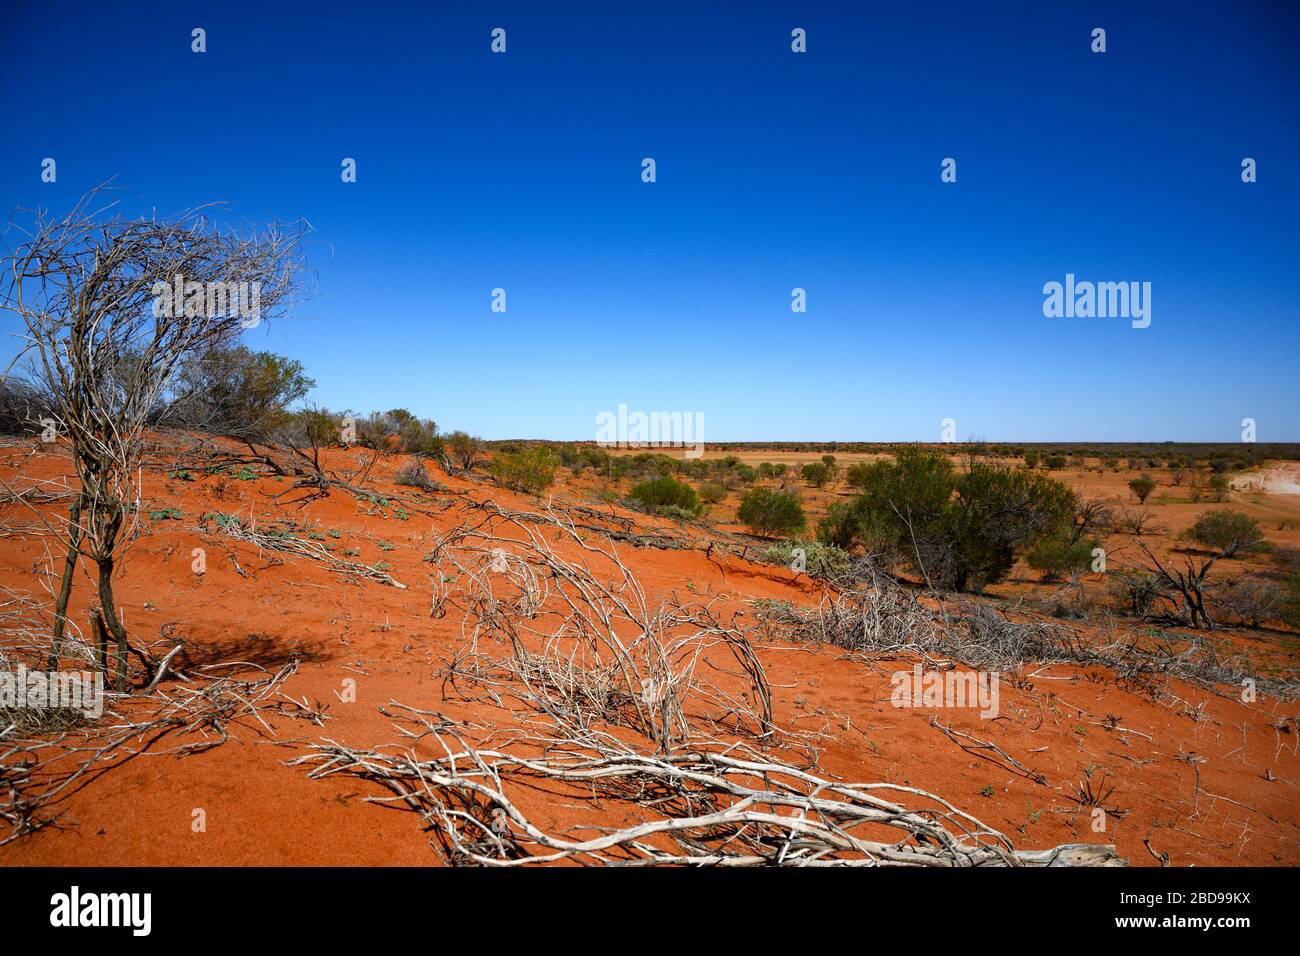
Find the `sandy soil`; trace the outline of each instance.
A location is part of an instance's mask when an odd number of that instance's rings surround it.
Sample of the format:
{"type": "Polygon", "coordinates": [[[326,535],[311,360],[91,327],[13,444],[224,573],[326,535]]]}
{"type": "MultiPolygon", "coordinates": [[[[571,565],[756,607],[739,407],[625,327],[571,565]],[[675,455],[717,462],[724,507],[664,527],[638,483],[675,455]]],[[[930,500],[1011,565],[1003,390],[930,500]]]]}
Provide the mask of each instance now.
{"type": "MultiPolygon", "coordinates": [[[[450,694],[436,673],[464,642],[458,613],[430,617],[431,566],[422,559],[439,533],[482,514],[472,506],[489,498],[504,507],[536,508],[537,501],[479,482],[436,474],[453,492],[420,499],[439,508],[430,518],[368,503],[341,492],[306,502],[283,481],[206,474],[179,481],[159,467],[146,474],[146,510],[177,508],[180,520],[148,520],[124,567],[118,594],[131,633],[152,641],[164,630],[185,636],[192,659],[255,661],[271,668],[294,657],[303,661],[285,693],[329,704],[326,728],[273,717],[274,738],[246,725],[227,744],[194,756],[141,756],[66,796],[59,826],[0,848],[0,864],[81,865],[396,864],[433,865],[439,861],[414,815],[363,801],[376,793],[345,779],[312,780],[284,763],[306,743],[326,736],[361,747],[397,743],[399,735],[377,708],[394,700],[480,725],[503,720],[496,708],[450,694]],[[213,511],[239,513],[267,527],[283,520],[368,564],[383,561],[406,590],[342,578],[313,561],[259,550],[199,529],[198,516],[213,511]],[[192,548],[205,547],[209,562],[202,576],[190,570],[192,548]],[[192,831],[194,809],[206,811],[207,832],[192,831]],[[356,681],[356,702],[340,700],[348,681],[356,681]]],[[[890,676],[911,660],[867,660],[827,647],[776,645],[759,650],[772,684],[777,724],[820,734],[819,771],[849,780],[896,782],[931,790],[1006,833],[1018,846],[1042,848],[1070,842],[1114,843],[1132,865],[1157,865],[1152,852],[1167,853],[1173,866],[1300,864],[1300,765],[1293,700],[1243,703],[1235,692],[1175,683],[1171,700],[1122,687],[1103,670],[1054,666],[1029,669],[1015,687],[1004,681],[999,719],[986,721],[967,710],[898,709],[890,705],[890,676]],[[1042,784],[961,748],[929,723],[932,717],[996,746],[1045,777],[1042,784]],[[1089,778],[1115,787],[1106,832],[1095,832],[1069,794],[1089,778]]],[[[768,598],[809,608],[822,598],[821,586],[785,569],[712,553],[619,547],[652,601],[685,591],[715,600],[718,615],[752,615],[754,599],[768,598]]],[[[51,543],[30,510],[12,503],[0,507],[0,584],[39,595],[51,543]]],[[[540,823],[560,828],[638,820],[639,808],[607,801],[602,808],[539,794],[525,805],[540,823]]],[[[1292,674],[1300,657],[1295,633],[1275,629],[1218,633],[1236,650],[1292,674]]],[[[35,445],[0,447],[0,479],[17,486],[66,474],[67,460],[35,445]]],[[[1296,501],[1266,488],[1231,503],[1266,520],[1277,544],[1297,545],[1296,501]]],[[[1167,530],[1165,546],[1208,505],[1189,501],[1184,489],[1163,484],[1149,504],[1167,530]]],[[[596,485],[586,478],[555,488],[556,496],[622,515],[645,528],[676,528],[594,500],[596,485]]],[[[1124,500],[1130,473],[1064,472],[1081,490],[1124,500]]],[[[987,599],[1004,602],[1044,589],[1020,568],[987,599]]],[[[391,477],[405,459],[385,457],[366,478],[369,488],[398,494],[391,477]]],[[[93,589],[83,572],[74,592],[72,617],[84,622],[93,589]]],[[[331,467],[360,468],[358,451],[330,451],[331,467]]],[[[811,494],[814,510],[848,490],[837,487],[811,494]]],[[[714,516],[726,522],[738,496],[732,494],[714,516]]]]}
{"type": "Polygon", "coordinates": [[[1257,472],[1244,475],[1233,480],[1234,489],[1245,491],[1262,491],[1271,495],[1300,495],[1300,463],[1290,462],[1281,462],[1264,468],[1257,472]]]}

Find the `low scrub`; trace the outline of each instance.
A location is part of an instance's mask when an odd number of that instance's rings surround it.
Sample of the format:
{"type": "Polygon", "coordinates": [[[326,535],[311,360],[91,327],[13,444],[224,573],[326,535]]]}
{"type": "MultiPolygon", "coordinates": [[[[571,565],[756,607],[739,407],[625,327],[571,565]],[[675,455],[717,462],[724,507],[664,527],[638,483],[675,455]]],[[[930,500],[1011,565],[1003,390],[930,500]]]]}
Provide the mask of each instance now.
{"type": "Polygon", "coordinates": [[[640,509],[652,513],[662,513],[665,509],[673,508],[691,516],[697,516],[702,510],[702,505],[696,492],[689,485],[665,475],[658,478],[638,484],[629,493],[640,509]]]}
{"type": "Polygon", "coordinates": [[[553,484],[559,464],[559,458],[550,447],[520,448],[516,451],[497,451],[491,462],[490,469],[494,477],[505,487],[530,494],[539,495],[553,484]]]}
{"type": "Polygon", "coordinates": [[[746,493],[738,510],[738,519],[759,536],[788,535],[802,531],[807,523],[799,499],[793,494],[763,488],[755,488],[746,493]]]}
{"type": "Polygon", "coordinates": [[[763,557],[768,562],[781,565],[806,573],[812,577],[836,581],[846,581],[851,575],[853,560],[849,553],[837,547],[816,541],[803,542],[791,541],[772,546],[765,551],[763,557]]]}

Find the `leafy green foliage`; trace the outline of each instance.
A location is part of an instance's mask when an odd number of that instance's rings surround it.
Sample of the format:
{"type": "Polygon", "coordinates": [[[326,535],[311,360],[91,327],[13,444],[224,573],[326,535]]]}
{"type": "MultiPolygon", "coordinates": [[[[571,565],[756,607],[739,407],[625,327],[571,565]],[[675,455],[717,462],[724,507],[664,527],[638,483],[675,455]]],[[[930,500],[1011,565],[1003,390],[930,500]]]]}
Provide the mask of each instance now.
{"type": "Polygon", "coordinates": [[[822,461],[805,464],[801,470],[801,477],[811,486],[821,488],[831,479],[831,470],[822,461]]]}
{"type": "Polygon", "coordinates": [[[849,507],[833,506],[817,530],[820,541],[844,548],[858,543],[873,551],[902,557],[916,572],[937,586],[954,590],[978,589],[1005,578],[1020,553],[1052,533],[1064,534],[1073,523],[1077,500],[1070,488],[1036,471],[1004,468],[982,462],[973,462],[968,473],[956,474],[946,453],[918,448],[902,448],[891,461],[874,462],[857,473],[863,492],[849,507]]]}
{"type": "Polygon", "coordinates": [[[1203,512],[1184,534],[1186,538],[1213,550],[1226,557],[1266,550],[1268,545],[1256,519],[1239,512],[1226,510],[1203,512]]]}
{"type": "Polygon", "coordinates": [[[798,498],[791,494],[764,488],[754,488],[745,494],[738,511],[738,518],[756,534],[766,536],[777,534],[788,535],[802,531],[806,523],[804,512],[798,498]]]}
{"type": "Polygon", "coordinates": [[[490,466],[491,473],[506,487],[538,496],[554,482],[560,459],[550,447],[538,446],[514,451],[496,451],[490,466]]]}
{"type": "Polygon", "coordinates": [[[666,475],[641,483],[632,488],[630,496],[644,509],[655,513],[667,508],[676,508],[693,516],[698,515],[702,508],[699,496],[690,486],[671,477],[666,475]]]}

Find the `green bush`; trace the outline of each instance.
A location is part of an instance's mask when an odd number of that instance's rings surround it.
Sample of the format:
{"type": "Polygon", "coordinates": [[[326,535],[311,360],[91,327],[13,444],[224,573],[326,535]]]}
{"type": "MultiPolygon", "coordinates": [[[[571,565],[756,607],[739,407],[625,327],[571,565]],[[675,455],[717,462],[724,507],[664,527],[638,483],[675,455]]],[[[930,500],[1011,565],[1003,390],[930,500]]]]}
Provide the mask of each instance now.
{"type": "Polygon", "coordinates": [[[1040,541],[1028,550],[1025,555],[1027,563],[1033,568],[1043,573],[1043,581],[1053,581],[1065,576],[1073,577],[1090,569],[1093,558],[1092,552],[1097,543],[1087,540],[1070,541],[1068,537],[1060,536],[1053,536],[1040,541]]]}
{"type": "Polygon", "coordinates": [[[813,462],[803,466],[801,473],[802,478],[811,486],[820,488],[828,482],[831,476],[830,470],[823,462],[813,462]]]}
{"type": "Polygon", "coordinates": [[[712,504],[718,503],[724,499],[727,493],[727,489],[722,485],[716,482],[703,482],[699,488],[699,496],[706,502],[712,504]]]}
{"type": "Polygon", "coordinates": [[[483,452],[483,444],[482,440],[463,431],[454,431],[444,439],[447,457],[455,467],[466,471],[473,470],[483,452]]]}
{"type": "Polygon", "coordinates": [[[1292,627],[1300,630],[1300,572],[1296,572],[1289,575],[1284,581],[1287,591],[1287,596],[1282,609],[1283,620],[1292,627]]]}
{"type": "Polygon", "coordinates": [[[903,557],[916,572],[937,586],[955,590],[978,589],[1005,578],[1018,555],[1050,535],[1065,532],[1073,522],[1078,499],[1068,487],[1039,472],[975,462],[966,474],[955,474],[950,459],[943,452],[906,447],[895,454],[894,460],[873,463],[863,477],[863,491],[847,512],[833,509],[818,536],[826,542],[845,546],[846,538],[871,550],[903,557]]]}
{"type": "Polygon", "coordinates": [[[871,475],[872,463],[868,462],[857,462],[849,466],[845,473],[845,479],[848,485],[852,487],[859,488],[865,487],[871,475]]]}
{"type": "MultiPolygon", "coordinates": [[[[292,414],[287,411],[288,406],[303,399],[315,385],[300,362],[267,352],[255,352],[243,346],[217,347],[190,353],[177,371],[167,415],[170,424],[253,440],[265,440],[287,425],[292,414]]],[[[338,433],[336,429],[330,441],[337,440],[338,433]]]]}
{"type": "Polygon", "coordinates": [[[1130,489],[1140,504],[1145,502],[1146,500],[1156,487],[1156,482],[1147,475],[1142,475],[1141,477],[1131,480],[1128,484],[1130,489]]]}
{"type": "Polygon", "coordinates": [[[1045,460],[1046,467],[1050,470],[1059,470],[1065,467],[1067,463],[1066,457],[1062,455],[1050,455],[1045,460]]]}
{"type": "Polygon", "coordinates": [[[506,487],[538,496],[554,482],[560,459],[550,447],[540,446],[512,451],[497,451],[490,464],[491,473],[506,487]]]}
{"type": "Polygon", "coordinates": [[[806,522],[802,507],[797,497],[791,494],[764,488],[754,488],[745,494],[738,511],[738,518],[756,534],[766,536],[777,534],[794,534],[804,529],[806,522]]]}
{"type": "Polygon", "coordinates": [[[444,486],[430,477],[425,469],[424,463],[418,458],[413,458],[393,475],[396,484],[408,486],[431,492],[442,490],[446,490],[444,486]]]}
{"type": "Polygon", "coordinates": [[[1268,544],[1256,520],[1242,513],[1231,510],[1203,512],[1184,534],[1186,538],[1213,550],[1223,557],[1231,557],[1241,554],[1267,550],[1268,544]]]}
{"type": "Polygon", "coordinates": [[[694,510],[675,505],[667,505],[659,507],[654,511],[657,516],[668,518],[679,521],[691,521],[696,520],[700,515],[694,510]]]}
{"type": "Polygon", "coordinates": [[[848,577],[852,566],[852,558],[848,552],[837,547],[817,541],[805,542],[792,541],[780,543],[769,548],[762,554],[766,561],[792,568],[796,565],[794,549],[799,548],[804,552],[803,571],[812,577],[834,580],[842,580],[848,577]]]}
{"type": "Polygon", "coordinates": [[[655,513],[667,508],[677,508],[693,516],[698,515],[702,508],[698,495],[689,485],[665,475],[637,485],[630,492],[631,497],[645,509],[655,513]]]}

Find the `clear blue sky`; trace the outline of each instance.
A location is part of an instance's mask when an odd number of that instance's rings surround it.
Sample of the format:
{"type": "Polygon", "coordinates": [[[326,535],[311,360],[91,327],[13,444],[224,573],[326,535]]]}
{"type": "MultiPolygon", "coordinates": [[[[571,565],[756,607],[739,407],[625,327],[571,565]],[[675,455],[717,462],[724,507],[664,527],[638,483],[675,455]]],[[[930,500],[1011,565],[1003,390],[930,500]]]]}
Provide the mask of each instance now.
{"type": "Polygon", "coordinates": [[[0,29],[0,88],[7,128],[0,140],[0,205],[65,209],[87,188],[116,174],[126,209],[171,211],[223,199],[237,218],[305,217],[315,226],[316,291],[291,320],[249,333],[249,344],[302,359],[318,383],[315,402],[362,411],[400,406],[488,437],[594,438],[597,413],[618,408],[704,412],[707,440],[938,440],[941,418],[955,418],[959,440],[1238,440],[1242,417],[1257,419],[1259,441],[1300,440],[1297,281],[1300,276],[1300,16],[1295,3],[651,3],[12,3],[0,29]],[[1082,279],[1152,282],[1152,326],[1138,331],[1121,319],[1044,318],[1042,285],[1070,272],[1082,279]],[[358,183],[340,182],[341,158],[357,158],[358,183]],[[208,53],[190,53],[190,30],[206,28],[208,53]],[[40,183],[42,158],[58,160],[58,183],[40,183]],[[807,29],[808,53],[790,52],[791,28],[807,29]],[[507,29],[508,53],[492,55],[489,32],[507,29]],[[507,289],[508,313],[489,311],[492,288],[507,289]],[[1259,182],[1241,183],[1241,159],[1257,159],[1259,182]],[[791,288],[807,289],[808,312],[790,312],[791,288]],[[1107,53],[1090,53],[1092,28],[1107,29],[1107,53]],[[940,182],[942,158],[958,160],[958,182],[940,182]],[[641,183],[641,159],[656,158],[658,182],[641,183]]]}

